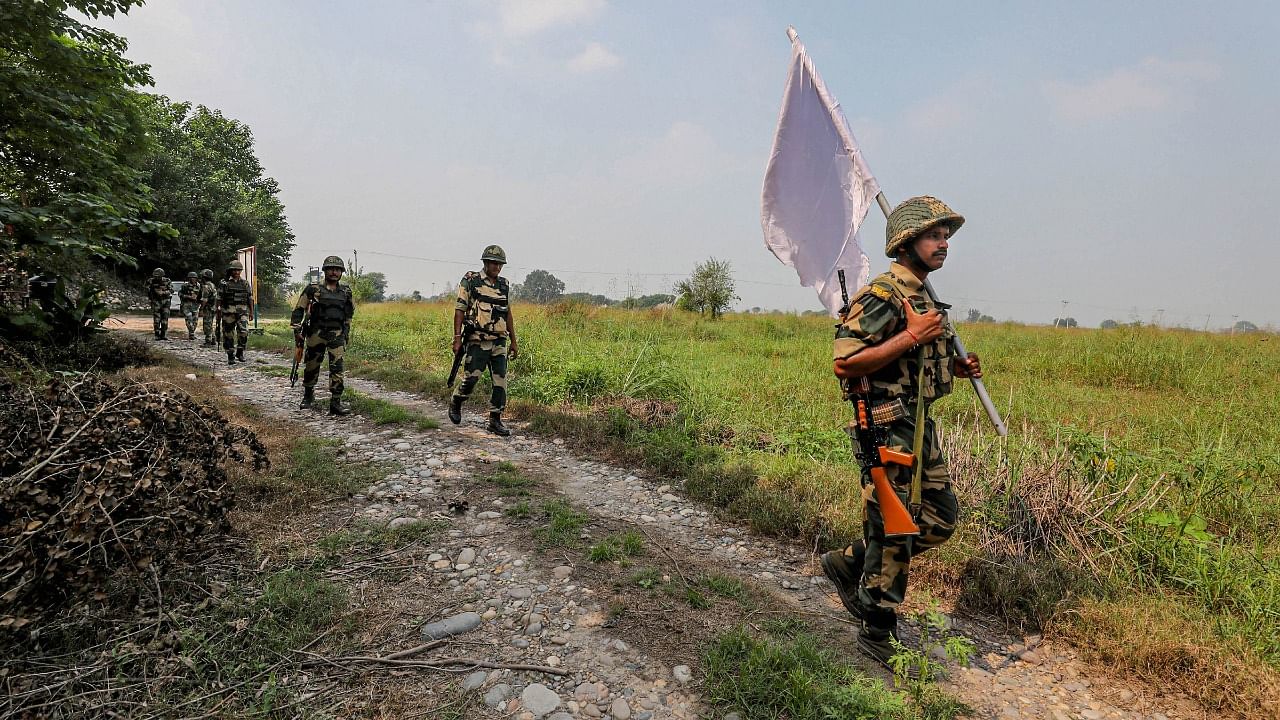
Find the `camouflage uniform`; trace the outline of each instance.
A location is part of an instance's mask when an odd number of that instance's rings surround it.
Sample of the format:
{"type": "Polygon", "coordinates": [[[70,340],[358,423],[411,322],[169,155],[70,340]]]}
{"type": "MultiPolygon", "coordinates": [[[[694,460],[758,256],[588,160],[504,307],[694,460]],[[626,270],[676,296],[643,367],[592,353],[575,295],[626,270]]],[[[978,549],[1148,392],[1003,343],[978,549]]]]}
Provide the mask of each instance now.
{"type": "Polygon", "coordinates": [[[200,287],[200,312],[205,345],[214,345],[215,310],[218,302],[218,288],[212,280],[212,272],[206,272],[203,276],[200,287]]]}
{"type": "Polygon", "coordinates": [[[163,275],[163,270],[157,269],[158,275],[153,273],[147,285],[147,295],[151,303],[151,308],[153,319],[153,332],[156,339],[165,339],[170,313],[170,301],[172,294],[172,288],[169,279],[163,275]]]}
{"type": "Polygon", "coordinates": [[[481,272],[467,272],[459,284],[455,308],[464,313],[465,377],[455,390],[453,396],[454,402],[459,404],[468,398],[487,368],[490,372],[492,387],[490,399],[490,413],[502,413],[506,404],[507,345],[508,333],[507,316],[510,289],[508,281],[500,275],[494,282],[481,272]]]}
{"type": "Polygon", "coordinates": [[[340,282],[336,289],[331,289],[323,282],[309,285],[302,292],[292,313],[291,322],[295,327],[302,324],[305,315],[309,317],[306,327],[303,384],[305,398],[312,397],[322,364],[328,357],[330,402],[332,408],[337,403],[344,390],[344,380],[343,359],[351,322],[355,311],[351,287],[340,282]]]}
{"type": "Polygon", "coordinates": [[[201,288],[198,280],[194,273],[191,273],[179,293],[181,304],[181,308],[187,329],[189,340],[194,340],[200,306],[200,300],[201,288]]]}
{"type": "MultiPolygon", "coordinates": [[[[916,463],[921,472],[921,493],[915,519],[919,535],[888,535],[870,471],[862,472],[864,518],[863,539],[841,551],[828,552],[820,557],[824,573],[835,584],[844,606],[863,623],[858,639],[860,649],[887,666],[895,652],[891,639],[897,635],[897,607],[905,600],[910,559],[946,541],[955,531],[958,508],[934,421],[927,418],[927,406],[951,391],[954,379],[953,333],[945,322],[937,339],[905,347],[902,340],[913,340],[904,303],[910,302],[913,312],[923,315],[932,310],[944,313],[948,306],[931,300],[922,280],[904,262],[928,272],[931,264],[918,255],[917,241],[939,225],[948,227],[952,236],[966,220],[935,197],[921,196],[904,201],[889,214],[886,229],[886,256],[897,259],[886,273],[880,274],[854,296],[837,327],[834,349],[837,375],[844,361],[863,351],[889,342],[906,349],[880,369],[864,373],[867,398],[872,408],[900,402],[908,411],[904,418],[887,421],[887,445],[896,452],[914,453],[917,401],[923,399],[926,414],[916,463]]],[[[887,479],[903,505],[909,507],[913,469],[890,463],[884,468],[887,479]]]]}
{"type": "Polygon", "coordinates": [[[249,317],[252,311],[252,292],[249,284],[244,278],[234,279],[228,277],[221,282],[219,288],[219,306],[221,313],[223,340],[223,349],[228,353],[228,364],[232,363],[233,353],[240,361],[244,360],[243,354],[247,343],[249,317]]]}

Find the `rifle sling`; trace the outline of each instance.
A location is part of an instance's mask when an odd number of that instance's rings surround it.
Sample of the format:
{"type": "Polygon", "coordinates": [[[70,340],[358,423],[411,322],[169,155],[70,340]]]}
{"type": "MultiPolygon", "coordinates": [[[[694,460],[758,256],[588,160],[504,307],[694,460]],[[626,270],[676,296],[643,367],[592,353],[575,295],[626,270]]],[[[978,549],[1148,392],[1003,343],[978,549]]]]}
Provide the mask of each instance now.
{"type": "Polygon", "coordinates": [[[917,391],[915,421],[912,453],[914,458],[913,471],[909,500],[909,508],[913,519],[918,520],[920,508],[922,504],[922,475],[924,459],[922,455],[925,429],[926,406],[924,398],[924,348],[920,347],[917,358],[919,367],[916,386],[917,391]]]}

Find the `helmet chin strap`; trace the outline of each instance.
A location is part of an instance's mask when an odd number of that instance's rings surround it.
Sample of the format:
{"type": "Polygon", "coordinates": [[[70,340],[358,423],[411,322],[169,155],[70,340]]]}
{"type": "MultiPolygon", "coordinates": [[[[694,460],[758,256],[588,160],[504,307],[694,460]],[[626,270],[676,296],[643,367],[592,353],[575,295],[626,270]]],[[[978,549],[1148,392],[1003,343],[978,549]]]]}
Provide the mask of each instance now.
{"type": "Polygon", "coordinates": [[[899,258],[905,260],[905,264],[915,270],[920,272],[929,273],[930,269],[919,256],[916,252],[913,240],[908,246],[899,252],[899,258]]]}

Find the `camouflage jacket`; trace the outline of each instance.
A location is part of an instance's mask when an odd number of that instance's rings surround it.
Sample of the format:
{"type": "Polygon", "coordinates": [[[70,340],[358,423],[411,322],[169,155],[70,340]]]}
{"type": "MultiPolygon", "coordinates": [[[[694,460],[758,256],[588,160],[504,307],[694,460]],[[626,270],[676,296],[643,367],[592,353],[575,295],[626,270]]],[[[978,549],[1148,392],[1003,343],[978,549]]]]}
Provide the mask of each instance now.
{"type": "MultiPolygon", "coordinates": [[[[904,298],[910,300],[916,312],[923,313],[933,308],[943,312],[950,306],[943,303],[933,303],[924,290],[923,283],[905,266],[893,261],[889,270],[873,279],[856,293],[836,332],[834,343],[834,359],[839,360],[850,357],[866,348],[878,345],[904,330],[906,326],[906,313],[901,303],[904,298]]],[[[911,349],[884,367],[869,374],[872,400],[877,403],[898,398],[913,404],[918,392],[916,386],[921,359],[925,366],[923,397],[929,403],[951,392],[953,381],[951,331],[947,328],[941,337],[916,349],[911,349]]]]}
{"type": "Polygon", "coordinates": [[[504,338],[509,334],[507,320],[510,290],[508,281],[500,276],[492,282],[481,272],[472,271],[465,274],[459,285],[455,308],[463,312],[464,324],[472,327],[466,339],[470,341],[494,340],[504,338]]]}
{"type": "Polygon", "coordinates": [[[313,333],[323,330],[348,332],[355,311],[352,290],[349,285],[340,282],[336,289],[331,289],[324,283],[308,285],[301,293],[291,315],[291,323],[296,325],[303,324],[304,318],[308,318],[309,330],[313,333]]]}
{"type": "Polygon", "coordinates": [[[212,309],[216,304],[218,293],[218,287],[210,280],[203,280],[200,287],[200,294],[199,299],[201,303],[205,308],[212,309]]]}
{"type": "Polygon", "coordinates": [[[150,300],[158,302],[168,301],[172,295],[172,289],[170,281],[167,277],[152,277],[148,280],[147,289],[147,295],[150,300]]]}
{"type": "Polygon", "coordinates": [[[198,282],[187,281],[183,285],[179,294],[181,300],[185,303],[199,303],[201,290],[198,282]]]}

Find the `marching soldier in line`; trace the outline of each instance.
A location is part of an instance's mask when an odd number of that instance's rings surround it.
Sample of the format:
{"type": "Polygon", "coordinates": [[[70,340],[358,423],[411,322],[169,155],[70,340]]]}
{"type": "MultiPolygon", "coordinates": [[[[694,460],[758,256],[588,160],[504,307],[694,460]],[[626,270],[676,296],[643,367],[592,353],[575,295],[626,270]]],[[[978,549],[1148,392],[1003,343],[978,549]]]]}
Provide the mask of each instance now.
{"type": "Polygon", "coordinates": [[[147,285],[147,296],[150,301],[153,319],[153,332],[156,340],[166,340],[168,323],[170,312],[170,301],[172,294],[172,287],[162,268],[155,268],[147,285]]]}
{"type": "Polygon", "coordinates": [[[214,325],[215,311],[218,301],[218,289],[213,280],[214,275],[212,270],[207,268],[201,271],[201,278],[199,302],[199,310],[202,321],[202,328],[204,336],[204,345],[211,346],[215,345],[214,334],[214,325]]]}
{"type": "MultiPolygon", "coordinates": [[[[962,358],[953,354],[949,328],[942,321],[947,305],[933,302],[922,285],[930,272],[939,271],[948,255],[949,240],[965,220],[936,198],[921,195],[901,203],[888,217],[886,255],[893,260],[888,270],[857,291],[838,327],[834,343],[834,370],[840,380],[865,380],[867,406],[877,408],[899,403],[915,410],[925,420],[918,424],[910,411],[889,423],[888,447],[907,454],[919,447],[915,460],[921,472],[919,506],[915,519],[919,534],[886,535],[884,517],[867,469],[863,473],[864,538],[851,546],[824,554],[820,561],[825,574],[835,585],[842,603],[862,624],[858,644],[869,656],[886,665],[895,652],[890,640],[897,637],[897,608],[905,599],[910,559],[943,543],[955,532],[958,505],[935,423],[927,415],[928,406],[951,391],[954,378],[982,377],[979,359],[974,353],[962,358]]],[[[886,471],[894,493],[907,506],[913,485],[912,468],[886,464],[886,471]]]]}
{"type": "Polygon", "coordinates": [[[181,309],[188,332],[188,340],[194,340],[198,316],[200,308],[200,299],[201,289],[197,273],[191,270],[187,275],[186,281],[180,290],[179,295],[181,302],[181,309]]]}
{"type": "Polygon", "coordinates": [[[455,304],[453,350],[455,354],[465,347],[465,377],[453,393],[448,411],[451,422],[458,425],[461,421],[461,408],[486,370],[490,372],[492,391],[490,397],[488,431],[500,436],[509,436],[510,432],[501,421],[506,402],[506,377],[509,357],[514,361],[518,352],[514,323],[509,304],[510,290],[508,281],[499,275],[507,258],[502,248],[491,244],[482,252],[483,272],[470,271],[461,279],[455,304]]]}
{"type": "Polygon", "coordinates": [[[253,308],[252,291],[247,281],[242,278],[243,263],[238,258],[228,265],[228,277],[219,284],[219,310],[221,315],[223,338],[223,347],[227,354],[228,365],[233,365],[237,360],[244,363],[244,352],[247,342],[248,324],[253,308]]]}
{"type": "Polygon", "coordinates": [[[305,345],[303,385],[305,393],[299,408],[305,409],[313,406],[315,388],[321,367],[327,355],[329,372],[329,415],[348,416],[352,411],[340,401],[344,386],[343,358],[354,312],[354,307],[351,286],[340,282],[345,269],[342,259],[337,256],[328,256],[322,266],[324,282],[310,284],[301,293],[291,316],[291,324],[296,335],[306,335],[302,339],[305,345]]]}

